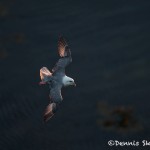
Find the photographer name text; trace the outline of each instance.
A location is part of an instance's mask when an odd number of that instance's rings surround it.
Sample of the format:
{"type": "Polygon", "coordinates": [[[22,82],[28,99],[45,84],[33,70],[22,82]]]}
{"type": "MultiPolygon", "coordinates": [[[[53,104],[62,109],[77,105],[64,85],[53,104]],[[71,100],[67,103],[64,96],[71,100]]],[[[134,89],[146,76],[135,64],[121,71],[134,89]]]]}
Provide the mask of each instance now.
{"type": "Polygon", "coordinates": [[[136,146],[134,147],[138,146],[142,146],[145,147],[146,146],[150,146],[150,141],[146,140],[138,141],[132,140],[134,141],[123,141],[113,140],[109,140],[108,143],[109,146],[136,146]]]}

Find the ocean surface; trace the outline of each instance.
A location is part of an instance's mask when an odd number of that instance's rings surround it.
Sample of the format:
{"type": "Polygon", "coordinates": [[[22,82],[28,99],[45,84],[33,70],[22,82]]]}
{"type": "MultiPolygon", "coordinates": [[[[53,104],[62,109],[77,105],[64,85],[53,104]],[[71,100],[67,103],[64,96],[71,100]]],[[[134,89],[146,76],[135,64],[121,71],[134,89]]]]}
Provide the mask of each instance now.
{"type": "Polygon", "coordinates": [[[150,36],[150,0],[139,0],[134,1],[124,0],[94,0],[90,1],[68,0],[1,0],[0,5],[0,150],[98,150],[119,149],[123,150],[132,149],[149,149],[149,146],[142,147],[141,140],[149,140],[150,134],[150,36]],[[43,122],[43,112],[49,102],[49,90],[48,86],[38,86],[40,80],[39,71],[41,67],[46,66],[51,70],[59,58],[57,51],[57,42],[60,35],[65,37],[71,49],[73,61],[66,69],[66,74],[74,79],[77,85],[76,88],[69,87],[62,90],[63,101],[60,108],[53,118],[45,124],[43,122]],[[139,141],[141,146],[115,146],[111,147],[107,144],[109,140],[128,141],[139,141]]]}

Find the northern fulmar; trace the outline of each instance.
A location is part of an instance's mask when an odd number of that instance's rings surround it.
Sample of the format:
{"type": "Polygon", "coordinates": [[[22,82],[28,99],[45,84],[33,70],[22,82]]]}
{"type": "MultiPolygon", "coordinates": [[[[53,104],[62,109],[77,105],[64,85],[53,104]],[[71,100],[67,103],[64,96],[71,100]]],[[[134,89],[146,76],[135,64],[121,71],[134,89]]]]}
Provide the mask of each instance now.
{"type": "Polygon", "coordinates": [[[40,70],[40,74],[41,82],[38,84],[42,85],[45,84],[49,84],[50,92],[49,96],[50,98],[50,102],[48,106],[46,108],[44,114],[44,122],[47,122],[54,114],[57,110],[59,106],[62,101],[61,88],[64,87],[69,86],[71,85],[76,86],[76,85],[73,79],[65,75],[65,70],[66,66],[68,66],[72,61],[71,52],[69,47],[67,43],[63,37],[61,36],[58,41],[58,51],[60,58],[56,64],[55,65],[51,72],[46,68],[48,67],[42,67],[40,70]]]}

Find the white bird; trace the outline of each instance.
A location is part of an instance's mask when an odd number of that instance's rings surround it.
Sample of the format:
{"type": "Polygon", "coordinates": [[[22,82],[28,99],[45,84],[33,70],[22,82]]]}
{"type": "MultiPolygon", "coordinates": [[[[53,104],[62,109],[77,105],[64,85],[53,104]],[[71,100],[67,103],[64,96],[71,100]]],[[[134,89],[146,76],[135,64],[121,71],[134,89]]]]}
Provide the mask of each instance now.
{"type": "Polygon", "coordinates": [[[52,70],[52,74],[46,67],[42,67],[40,70],[40,72],[41,82],[39,83],[40,85],[45,84],[49,84],[50,90],[50,102],[46,109],[44,113],[44,122],[47,122],[54,114],[57,110],[63,98],[62,99],[61,92],[61,88],[64,87],[72,85],[76,86],[76,85],[73,79],[65,75],[65,67],[69,65],[72,61],[71,52],[67,43],[63,37],[60,37],[58,43],[58,50],[60,58],[52,70]]]}

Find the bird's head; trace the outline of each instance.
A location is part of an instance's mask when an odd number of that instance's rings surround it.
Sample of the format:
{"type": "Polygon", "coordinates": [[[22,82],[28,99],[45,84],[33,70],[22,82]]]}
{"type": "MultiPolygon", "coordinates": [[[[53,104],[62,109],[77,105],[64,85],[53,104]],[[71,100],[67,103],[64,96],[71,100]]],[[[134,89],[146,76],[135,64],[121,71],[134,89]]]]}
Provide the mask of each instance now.
{"type": "Polygon", "coordinates": [[[63,85],[66,86],[72,86],[70,85],[75,86],[76,86],[76,85],[73,79],[67,76],[66,75],[63,79],[63,85]]]}

